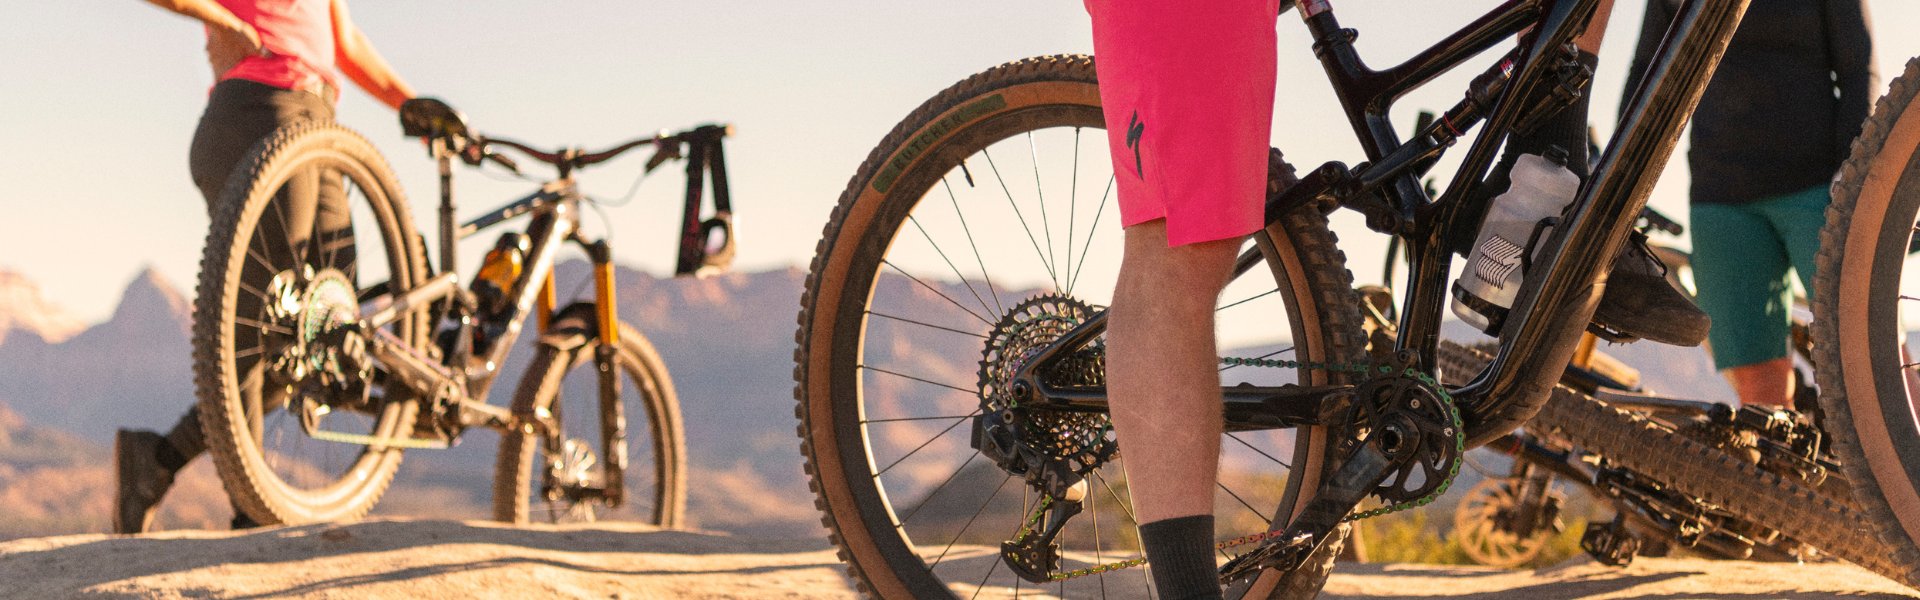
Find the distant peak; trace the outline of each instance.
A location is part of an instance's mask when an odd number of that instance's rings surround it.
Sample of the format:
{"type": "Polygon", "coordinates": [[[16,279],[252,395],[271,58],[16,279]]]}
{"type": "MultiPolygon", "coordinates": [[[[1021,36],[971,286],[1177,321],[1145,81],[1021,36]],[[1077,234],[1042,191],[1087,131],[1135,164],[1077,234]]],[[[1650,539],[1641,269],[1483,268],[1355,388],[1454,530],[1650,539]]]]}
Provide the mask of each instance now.
{"type": "Polygon", "coordinates": [[[175,284],[156,269],[149,265],[139,272],[126,287],[112,318],[113,322],[129,318],[146,319],[162,318],[185,323],[190,317],[190,307],[186,297],[175,284]]]}
{"type": "Polygon", "coordinates": [[[83,331],[86,327],[81,321],[45,299],[38,284],[20,273],[0,268],[0,342],[4,342],[9,332],[15,330],[27,331],[51,343],[63,341],[83,331]]]}

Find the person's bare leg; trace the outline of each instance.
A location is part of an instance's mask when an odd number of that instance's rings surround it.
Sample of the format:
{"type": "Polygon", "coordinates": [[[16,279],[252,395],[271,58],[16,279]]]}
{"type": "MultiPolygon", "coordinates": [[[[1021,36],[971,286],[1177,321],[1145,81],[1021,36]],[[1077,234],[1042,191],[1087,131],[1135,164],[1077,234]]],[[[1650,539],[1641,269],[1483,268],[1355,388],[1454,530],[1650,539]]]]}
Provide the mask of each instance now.
{"type": "Polygon", "coordinates": [[[1237,238],[1168,248],[1164,221],[1157,220],[1126,228],[1122,264],[1108,323],[1107,375],[1113,425],[1126,448],[1125,464],[1137,520],[1142,524],[1178,517],[1211,514],[1222,428],[1222,414],[1213,313],[1241,243],[1237,238]]]}
{"type": "Polygon", "coordinates": [[[1791,358],[1783,357],[1776,359],[1727,369],[1723,373],[1734,389],[1743,405],[1782,408],[1792,408],[1791,392],[1793,372],[1791,358]]]}

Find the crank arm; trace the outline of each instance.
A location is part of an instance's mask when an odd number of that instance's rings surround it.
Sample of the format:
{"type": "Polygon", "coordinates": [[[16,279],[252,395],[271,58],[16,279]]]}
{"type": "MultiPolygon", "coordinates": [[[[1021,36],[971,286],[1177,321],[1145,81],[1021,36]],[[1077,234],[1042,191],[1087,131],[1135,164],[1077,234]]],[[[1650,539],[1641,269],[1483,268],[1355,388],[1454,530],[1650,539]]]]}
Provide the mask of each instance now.
{"type": "Polygon", "coordinates": [[[1335,529],[1367,495],[1388,478],[1397,462],[1382,448],[1379,435],[1374,435],[1322,483],[1300,517],[1291,523],[1284,534],[1243,555],[1234,558],[1221,568],[1220,580],[1224,585],[1257,575],[1261,570],[1272,569],[1291,571],[1299,567],[1331,538],[1335,529]]]}

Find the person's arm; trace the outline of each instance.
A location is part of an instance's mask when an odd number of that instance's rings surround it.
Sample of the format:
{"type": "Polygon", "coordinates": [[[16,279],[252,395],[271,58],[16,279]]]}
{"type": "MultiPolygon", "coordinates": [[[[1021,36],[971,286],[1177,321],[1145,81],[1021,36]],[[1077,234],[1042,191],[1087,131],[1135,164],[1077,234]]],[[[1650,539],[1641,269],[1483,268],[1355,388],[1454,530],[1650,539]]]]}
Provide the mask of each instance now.
{"type": "Polygon", "coordinates": [[[253,27],[240,19],[230,11],[213,0],[146,0],[151,4],[181,15],[200,21],[213,30],[235,35],[246,42],[249,51],[258,53],[263,49],[259,34],[253,27]]]}
{"type": "Polygon", "coordinates": [[[1868,18],[1864,0],[1832,0],[1824,3],[1824,16],[1830,68],[1835,75],[1838,94],[1835,115],[1833,147],[1836,167],[1850,155],[1851,142],[1859,134],[1871,108],[1871,93],[1878,88],[1878,76],[1873,60],[1872,42],[1867,23],[1868,18]]]}
{"type": "Polygon", "coordinates": [[[414,97],[414,90],[401,79],[378,53],[367,38],[351,21],[344,0],[332,0],[331,9],[336,46],[336,63],[341,72],[358,86],[383,103],[397,110],[405,101],[414,97]]]}
{"type": "Polygon", "coordinates": [[[1632,95],[1639,87],[1674,18],[1672,6],[1667,0],[1647,0],[1642,26],[1627,76],[1626,84],[1619,104],[1616,119],[1624,119],[1632,95]]]}

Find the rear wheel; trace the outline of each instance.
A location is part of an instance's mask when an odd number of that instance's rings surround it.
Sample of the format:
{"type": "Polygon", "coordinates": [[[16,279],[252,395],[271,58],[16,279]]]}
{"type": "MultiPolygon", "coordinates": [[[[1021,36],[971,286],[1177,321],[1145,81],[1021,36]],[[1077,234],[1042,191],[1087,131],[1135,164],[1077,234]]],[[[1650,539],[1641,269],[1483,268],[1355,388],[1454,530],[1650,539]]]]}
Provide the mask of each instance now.
{"type": "Polygon", "coordinates": [[[508,523],[593,521],[610,508],[601,492],[615,475],[624,479],[624,501],[638,520],[663,527],[681,526],[686,496],[684,438],[677,399],[669,374],[651,344],[633,328],[622,325],[613,356],[619,382],[619,413],[602,408],[596,354],[606,343],[595,333],[591,310],[562,310],[537,347],[537,354],[520,381],[511,410],[528,425],[517,431],[503,432],[496,467],[494,491],[494,517],[508,523]],[[602,436],[613,426],[626,430],[626,448],[608,448],[602,436]],[[609,472],[607,463],[615,456],[629,466],[609,472]]]}
{"type": "MultiPolygon", "coordinates": [[[[400,448],[367,441],[409,437],[417,408],[414,395],[380,370],[357,371],[352,356],[363,343],[348,326],[360,315],[361,283],[382,281],[394,295],[412,288],[428,277],[426,264],[401,189],[377,151],[360,136],[333,123],[313,122],[283,128],[259,143],[236,171],[215,209],[201,264],[194,318],[194,369],[200,417],[217,470],[236,507],[260,524],[294,524],[355,518],[366,513],[385,491],[402,457],[400,448]],[[317,439],[332,433],[361,444],[317,439]]],[[[385,329],[407,343],[426,347],[428,323],[425,316],[412,314],[385,329]]]]}
{"type": "MultiPolygon", "coordinates": [[[[999,544],[1014,538],[1039,493],[974,449],[974,425],[1006,365],[1105,306],[1115,283],[1121,236],[1093,63],[1087,56],[1059,56],[1013,62],[969,78],[928,101],[893,130],[860,168],[826,227],[802,298],[796,372],[800,434],[819,509],[851,573],[865,593],[888,599],[1023,595],[1146,597],[1149,587],[1144,569],[1125,570],[1036,585],[1020,580],[1000,561],[999,544]]],[[[1357,363],[1366,359],[1350,276],[1323,215],[1307,210],[1253,235],[1260,261],[1226,288],[1218,313],[1219,348],[1231,354],[1327,363],[1357,363]]],[[[1326,469],[1329,435],[1322,429],[1232,431],[1225,436],[1216,510],[1220,539],[1285,525],[1305,504],[1326,469]]],[[[1085,449],[1115,442],[1122,452],[1089,468],[1085,508],[1060,535],[1063,572],[1139,555],[1123,463],[1135,440],[1116,440],[1102,415],[1052,413],[1025,428],[1028,447],[1085,449]]],[[[1318,592],[1339,549],[1336,541],[1294,573],[1271,572],[1229,591],[1232,597],[1306,597],[1318,592]]],[[[1338,382],[1331,371],[1282,370],[1223,368],[1224,383],[1338,382]]],[[[1074,376],[1105,377],[1096,364],[1074,376]]]]}
{"type": "Polygon", "coordinates": [[[1874,528],[1890,550],[1887,557],[1909,585],[1920,584],[1920,462],[1920,386],[1908,340],[1920,322],[1920,262],[1912,253],[1920,225],[1920,113],[1912,104],[1920,89],[1920,59],[1915,59],[1877,105],[1841,174],[1822,234],[1814,291],[1814,345],[1820,355],[1816,363],[1826,427],[1832,435],[1832,451],[1839,457],[1853,486],[1855,500],[1869,519],[1859,526],[1874,528]]]}

